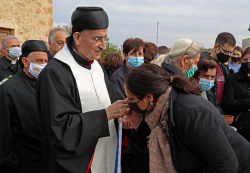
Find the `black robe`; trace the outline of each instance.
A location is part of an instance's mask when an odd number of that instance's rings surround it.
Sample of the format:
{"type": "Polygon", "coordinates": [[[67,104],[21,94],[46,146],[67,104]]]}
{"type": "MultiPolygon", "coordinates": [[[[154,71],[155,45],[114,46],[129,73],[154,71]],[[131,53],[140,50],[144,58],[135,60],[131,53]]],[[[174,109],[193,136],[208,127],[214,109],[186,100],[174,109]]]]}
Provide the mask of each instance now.
{"type": "MultiPolygon", "coordinates": [[[[87,169],[92,156],[99,138],[109,136],[108,122],[105,109],[83,113],[82,112],[81,103],[76,82],[70,67],[57,59],[53,58],[39,75],[37,86],[37,100],[42,123],[43,147],[43,172],[50,173],[85,173],[87,169]]],[[[88,61],[82,58],[72,50],[69,45],[69,50],[79,65],[90,70],[91,66],[88,61]]],[[[111,102],[112,103],[118,98],[111,85],[105,72],[104,73],[104,79],[107,87],[111,102]]]]}
{"type": "Polygon", "coordinates": [[[35,94],[36,80],[27,76],[21,69],[15,76],[10,79],[0,86],[0,108],[0,173],[36,173],[40,172],[41,160],[42,156],[41,149],[41,134],[40,123],[36,103],[35,94]]]}

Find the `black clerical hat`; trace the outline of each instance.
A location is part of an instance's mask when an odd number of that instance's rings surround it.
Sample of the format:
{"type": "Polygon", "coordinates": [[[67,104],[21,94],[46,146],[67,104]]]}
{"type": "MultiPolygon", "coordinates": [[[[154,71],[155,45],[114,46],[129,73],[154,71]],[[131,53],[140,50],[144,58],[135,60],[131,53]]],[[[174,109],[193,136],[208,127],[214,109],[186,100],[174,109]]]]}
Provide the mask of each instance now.
{"type": "Polygon", "coordinates": [[[109,22],[108,16],[106,12],[102,9],[104,8],[96,7],[77,7],[75,11],[73,12],[71,17],[72,29],[72,35],[67,38],[67,42],[69,41],[71,44],[73,41],[73,34],[76,32],[80,32],[85,29],[92,30],[104,29],[108,28],[109,22]]]}
{"type": "Polygon", "coordinates": [[[19,59],[19,63],[22,68],[23,68],[22,57],[26,57],[32,52],[43,52],[47,53],[48,51],[48,49],[46,45],[43,40],[29,40],[25,41],[22,45],[22,53],[19,59]]]}

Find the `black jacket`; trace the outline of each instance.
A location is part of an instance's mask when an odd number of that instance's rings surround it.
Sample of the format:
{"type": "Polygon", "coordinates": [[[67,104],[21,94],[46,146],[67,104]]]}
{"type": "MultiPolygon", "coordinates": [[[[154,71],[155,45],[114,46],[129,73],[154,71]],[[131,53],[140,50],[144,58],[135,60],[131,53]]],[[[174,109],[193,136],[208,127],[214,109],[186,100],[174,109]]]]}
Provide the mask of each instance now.
{"type": "Polygon", "coordinates": [[[174,89],[172,89],[171,93],[168,122],[169,141],[173,163],[177,171],[186,173],[190,172],[205,172],[209,173],[214,172],[239,172],[250,171],[250,144],[230,127],[229,127],[216,108],[208,101],[198,96],[187,94],[179,93],[174,89]]]}
{"type": "Polygon", "coordinates": [[[241,68],[237,73],[230,75],[224,89],[223,100],[223,106],[226,111],[227,114],[235,116],[235,120],[233,125],[237,128],[239,133],[243,136],[250,141],[250,78],[241,68]]]}
{"type": "Polygon", "coordinates": [[[15,75],[20,69],[20,64],[19,66],[18,59],[15,65],[13,67],[10,60],[5,57],[7,56],[2,56],[4,57],[0,58],[0,82],[5,78],[10,78],[10,77],[15,75]]]}
{"type": "MultiPolygon", "coordinates": [[[[169,141],[172,159],[175,169],[180,173],[211,173],[215,172],[234,173],[236,172],[241,173],[245,171],[250,172],[250,143],[249,143],[229,126],[215,107],[208,101],[199,96],[188,94],[179,93],[173,88],[171,92],[170,100],[170,104],[168,112],[168,127],[169,141]]],[[[140,133],[144,136],[140,143],[137,139],[135,146],[139,146],[134,154],[134,169],[139,170],[143,173],[149,172],[148,163],[149,159],[147,154],[148,150],[147,151],[146,135],[148,128],[145,124],[145,122],[142,122],[137,130],[139,134],[144,128],[144,134],[140,133]]]]}

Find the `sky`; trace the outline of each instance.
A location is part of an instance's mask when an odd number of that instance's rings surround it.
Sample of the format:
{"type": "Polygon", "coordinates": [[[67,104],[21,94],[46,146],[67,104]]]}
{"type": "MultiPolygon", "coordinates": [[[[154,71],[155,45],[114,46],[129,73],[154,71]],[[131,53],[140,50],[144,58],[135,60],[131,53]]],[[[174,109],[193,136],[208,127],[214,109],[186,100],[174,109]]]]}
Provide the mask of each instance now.
{"type": "Polygon", "coordinates": [[[205,48],[212,48],[214,45],[215,39],[220,32],[230,32],[236,37],[236,46],[242,46],[242,39],[250,38],[250,31],[248,31],[250,20],[250,0],[122,0],[53,0],[53,20],[54,24],[62,23],[71,24],[71,13],[79,6],[95,6],[102,7],[107,12],[109,19],[108,37],[110,38],[110,42],[120,46],[128,38],[140,38],[148,42],[157,43],[157,22],[159,22],[158,29],[158,42],[157,46],[164,46],[171,47],[181,38],[188,38],[203,43],[205,48]]]}

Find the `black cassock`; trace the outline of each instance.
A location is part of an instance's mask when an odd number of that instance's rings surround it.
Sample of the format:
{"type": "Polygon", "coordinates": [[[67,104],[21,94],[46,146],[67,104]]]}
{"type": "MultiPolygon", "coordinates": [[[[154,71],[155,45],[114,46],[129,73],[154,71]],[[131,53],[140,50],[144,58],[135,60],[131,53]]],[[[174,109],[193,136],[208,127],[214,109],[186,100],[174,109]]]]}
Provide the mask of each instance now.
{"type": "MultiPolygon", "coordinates": [[[[69,66],[58,59],[52,59],[39,76],[37,86],[37,95],[40,117],[41,115],[43,142],[43,172],[50,173],[85,173],[87,169],[92,156],[99,138],[109,136],[108,122],[105,109],[83,113],[82,111],[80,99],[75,79],[69,66]]],[[[70,48],[69,50],[78,64],[83,67],[88,69],[92,68],[88,61],[82,58],[70,48]]],[[[110,83],[106,74],[104,73],[105,82],[107,87],[111,102],[112,104],[117,98],[117,97],[110,83]]]]}
{"type": "Polygon", "coordinates": [[[36,80],[27,76],[21,69],[15,76],[10,79],[0,86],[0,173],[37,173],[41,171],[40,168],[42,155],[41,152],[41,134],[40,123],[38,114],[37,110],[35,94],[36,80]]]}

